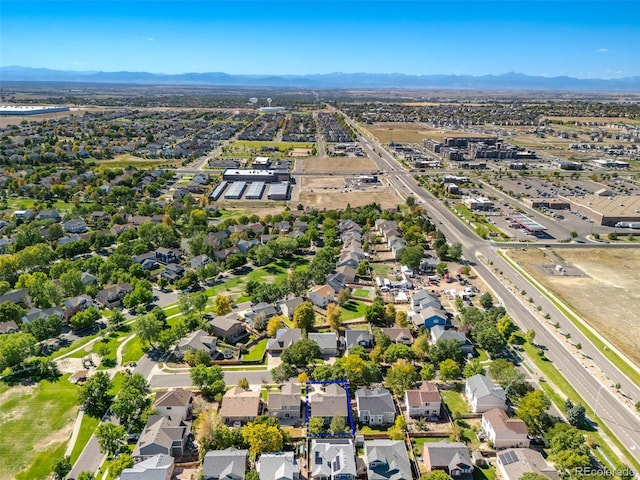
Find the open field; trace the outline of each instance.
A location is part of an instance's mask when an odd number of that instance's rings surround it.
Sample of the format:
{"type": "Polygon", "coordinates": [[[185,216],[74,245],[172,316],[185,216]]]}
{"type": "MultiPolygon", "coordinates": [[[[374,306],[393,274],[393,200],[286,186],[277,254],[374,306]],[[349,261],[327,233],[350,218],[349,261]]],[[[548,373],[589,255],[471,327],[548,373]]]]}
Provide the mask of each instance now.
{"type": "Polygon", "coordinates": [[[54,465],[63,455],[70,435],[78,408],[76,404],[78,387],[68,381],[68,376],[62,376],[55,382],[43,381],[36,385],[11,387],[0,396],[0,470],[0,479],[23,479],[46,478],[54,465]]]}
{"type": "Polygon", "coordinates": [[[636,288],[640,277],[640,251],[633,249],[594,249],[547,251],[536,249],[516,250],[509,251],[508,255],[519,264],[538,281],[571,307],[590,325],[625,354],[635,365],[640,365],[640,351],[637,347],[637,340],[640,336],[640,325],[636,320],[636,313],[640,307],[640,294],[636,288]],[[561,275],[554,269],[557,264],[567,266],[568,275],[561,275]]]}
{"type": "Polygon", "coordinates": [[[341,189],[344,187],[345,181],[344,177],[340,176],[332,176],[330,177],[301,177],[300,181],[300,185],[302,189],[306,191],[310,191],[314,189],[341,189]]]}
{"type": "MultiPolygon", "coordinates": [[[[403,143],[420,143],[426,138],[430,138],[441,141],[446,137],[466,136],[471,135],[467,132],[454,130],[450,131],[434,128],[423,123],[403,123],[381,122],[373,125],[363,125],[364,128],[382,143],[396,142],[403,143]]],[[[481,135],[473,134],[473,136],[490,136],[488,135],[481,135]]]]}
{"type": "Polygon", "coordinates": [[[553,121],[561,121],[566,123],[573,122],[582,122],[605,123],[619,123],[640,124],[640,120],[621,117],[566,117],[546,116],[542,119],[553,121]]]}
{"type": "Polygon", "coordinates": [[[365,173],[373,171],[377,169],[374,163],[366,157],[333,157],[319,158],[309,158],[302,160],[302,171],[306,173],[327,173],[331,172],[335,174],[348,173],[365,173]]]}
{"type": "Polygon", "coordinates": [[[97,160],[96,163],[99,166],[111,168],[124,168],[130,166],[142,169],[154,169],[162,166],[167,167],[176,167],[182,164],[182,160],[152,159],[145,159],[128,154],[124,154],[109,160],[97,160]]]}
{"type": "Polygon", "coordinates": [[[383,209],[394,208],[400,204],[404,204],[404,200],[399,196],[394,188],[390,187],[379,187],[375,189],[360,190],[347,192],[324,191],[326,192],[308,192],[304,191],[300,193],[300,201],[303,205],[314,208],[323,209],[340,209],[345,208],[348,203],[352,207],[364,206],[373,202],[380,204],[383,209]]]}

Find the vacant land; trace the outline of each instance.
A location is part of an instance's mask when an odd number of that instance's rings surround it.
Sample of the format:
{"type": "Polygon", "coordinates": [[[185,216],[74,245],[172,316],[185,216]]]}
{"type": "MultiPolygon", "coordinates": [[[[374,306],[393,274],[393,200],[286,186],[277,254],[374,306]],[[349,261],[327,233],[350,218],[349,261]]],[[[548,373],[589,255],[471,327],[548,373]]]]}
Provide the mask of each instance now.
{"type": "Polygon", "coordinates": [[[309,158],[302,160],[302,171],[306,173],[330,173],[334,174],[349,173],[369,173],[377,168],[375,164],[369,159],[365,157],[327,157],[325,158],[309,158]]]}
{"type": "Polygon", "coordinates": [[[128,154],[124,154],[109,160],[102,160],[96,161],[97,165],[100,166],[110,168],[125,168],[131,166],[142,169],[152,169],[160,167],[177,167],[183,164],[181,160],[148,159],[138,157],[128,154]]]}
{"type": "Polygon", "coordinates": [[[617,347],[637,365],[640,365],[640,351],[637,346],[637,340],[640,336],[640,325],[636,320],[636,315],[640,305],[640,293],[637,288],[640,277],[640,251],[633,249],[595,249],[545,251],[538,249],[514,250],[509,252],[509,256],[516,261],[542,284],[565,302],[596,330],[617,347]],[[560,275],[554,268],[558,263],[568,267],[569,275],[560,275]]]}
{"type": "Polygon", "coordinates": [[[76,404],[78,387],[67,380],[69,376],[64,376],[55,382],[43,381],[36,385],[11,387],[0,395],[0,470],[0,479],[46,478],[54,465],[63,455],[70,435],[78,408],[76,404]]]}
{"type": "MultiPolygon", "coordinates": [[[[446,137],[466,136],[471,135],[467,132],[443,130],[434,128],[423,123],[413,122],[415,123],[403,123],[382,122],[372,125],[362,126],[382,143],[396,142],[401,143],[421,143],[424,139],[429,138],[441,141],[446,137]]],[[[473,136],[490,136],[488,135],[479,135],[473,134],[473,136]]]]}
{"type": "Polygon", "coordinates": [[[346,192],[328,191],[330,190],[308,192],[304,191],[300,193],[300,201],[303,205],[314,208],[323,209],[340,209],[345,208],[348,204],[353,208],[373,203],[380,204],[383,209],[394,208],[398,205],[404,203],[404,200],[399,196],[394,188],[390,187],[379,187],[375,189],[359,190],[346,192]]]}

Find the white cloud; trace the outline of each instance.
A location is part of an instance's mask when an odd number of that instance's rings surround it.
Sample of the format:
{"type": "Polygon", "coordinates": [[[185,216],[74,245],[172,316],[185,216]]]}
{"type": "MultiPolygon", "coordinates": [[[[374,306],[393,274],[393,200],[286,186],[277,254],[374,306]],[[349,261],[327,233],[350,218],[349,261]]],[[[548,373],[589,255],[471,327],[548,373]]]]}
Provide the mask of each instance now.
{"type": "Polygon", "coordinates": [[[147,37],[146,39],[149,41],[154,41],[154,38],[152,37],[147,37]]]}
{"type": "Polygon", "coordinates": [[[608,51],[608,49],[606,48],[601,48],[597,50],[600,53],[607,53],[608,51]]]}

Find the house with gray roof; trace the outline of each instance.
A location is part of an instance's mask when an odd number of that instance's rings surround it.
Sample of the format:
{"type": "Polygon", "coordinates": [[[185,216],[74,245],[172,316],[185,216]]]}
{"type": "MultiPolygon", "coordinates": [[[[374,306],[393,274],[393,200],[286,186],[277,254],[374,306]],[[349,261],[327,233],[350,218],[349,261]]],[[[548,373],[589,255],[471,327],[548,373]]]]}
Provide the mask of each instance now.
{"type": "Polygon", "coordinates": [[[375,440],[369,440],[364,442],[364,456],[367,469],[367,480],[405,480],[414,478],[412,472],[407,450],[404,441],[400,440],[377,439],[375,440]]]}
{"type": "Polygon", "coordinates": [[[171,390],[156,393],[155,399],[152,407],[157,411],[159,415],[173,416],[177,416],[185,420],[190,419],[193,405],[193,394],[189,391],[180,388],[176,388],[171,390]]]}
{"type": "Polygon", "coordinates": [[[425,442],[423,446],[423,460],[427,473],[436,470],[442,470],[454,479],[469,480],[473,479],[473,465],[468,448],[464,443],[458,442],[440,441],[442,442],[425,442]]]}
{"type": "Polygon", "coordinates": [[[441,325],[444,326],[447,322],[447,316],[446,312],[439,308],[430,306],[421,310],[416,314],[410,316],[412,322],[416,328],[424,326],[425,328],[430,329],[437,325],[441,325]]]}
{"type": "Polygon", "coordinates": [[[283,328],[277,330],[275,338],[271,339],[268,339],[267,344],[266,351],[272,355],[280,354],[283,350],[292,346],[293,344],[302,339],[302,330],[299,328],[283,328]]]}
{"type": "Polygon", "coordinates": [[[292,319],[295,311],[298,306],[304,302],[303,298],[298,296],[285,300],[277,301],[276,306],[281,313],[283,315],[290,319],[292,319]]]}
{"type": "Polygon", "coordinates": [[[280,392],[270,392],[268,397],[267,406],[269,415],[284,421],[296,421],[300,420],[302,416],[301,411],[302,411],[301,390],[300,386],[296,383],[288,382],[283,385],[280,392]]]}
{"type": "Polygon", "coordinates": [[[373,426],[380,425],[390,425],[394,423],[396,415],[396,408],[391,393],[385,388],[381,387],[377,387],[371,390],[367,388],[358,389],[355,394],[359,422],[365,425],[373,426]]]}
{"type": "Polygon", "coordinates": [[[135,461],[141,461],[159,454],[163,454],[178,457],[182,456],[185,450],[188,440],[190,434],[191,424],[178,416],[150,415],[144,428],[134,448],[132,455],[135,461]]]}
{"type": "Polygon", "coordinates": [[[224,339],[229,342],[235,342],[246,334],[245,324],[238,319],[237,313],[233,312],[226,315],[216,317],[208,322],[211,327],[213,333],[216,337],[224,339]]]}
{"type": "Polygon", "coordinates": [[[381,328],[382,332],[386,334],[390,339],[392,343],[402,344],[409,345],[413,344],[414,339],[409,328],[399,328],[394,327],[390,328],[381,328]]]}
{"type": "Polygon", "coordinates": [[[357,477],[357,468],[355,456],[355,448],[352,440],[347,438],[341,438],[339,439],[314,439],[311,444],[309,476],[311,480],[326,480],[330,479],[349,480],[355,480],[357,477]]]}
{"type": "Polygon", "coordinates": [[[118,480],[170,480],[174,470],[174,459],[171,455],[159,454],[151,457],[131,467],[123,469],[118,480]]]}
{"type": "Polygon", "coordinates": [[[467,336],[453,329],[448,329],[441,325],[435,325],[430,331],[431,342],[434,343],[441,340],[455,340],[459,343],[462,350],[465,355],[472,354],[474,350],[474,345],[467,337],[467,336]]]}
{"type": "Polygon", "coordinates": [[[61,318],[64,316],[64,312],[61,307],[55,306],[44,310],[36,307],[30,309],[22,318],[22,323],[27,324],[37,319],[46,318],[50,316],[56,316],[61,318]]]}
{"type": "Polygon", "coordinates": [[[320,417],[324,419],[327,425],[334,416],[342,416],[348,422],[350,406],[345,389],[341,385],[333,384],[320,385],[316,384],[311,386],[313,390],[308,396],[311,417],[320,417]]]}
{"type": "Polygon", "coordinates": [[[338,355],[338,339],[336,334],[332,332],[311,332],[307,334],[309,340],[312,340],[317,343],[323,356],[334,356],[338,355]]]}
{"type": "Polygon", "coordinates": [[[206,254],[201,254],[190,259],[190,264],[191,268],[196,269],[206,265],[212,262],[213,260],[206,254]]]}
{"type": "Polygon", "coordinates": [[[231,447],[224,450],[216,450],[208,451],[205,455],[202,464],[202,476],[204,480],[244,480],[246,471],[248,450],[244,449],[242,450],[231,447]]]}
{"type": "Polygon", "coordinates": [[[216,356],[217,348],[217,341],[216,337],[212,336],[207,332],[201,329],[190,333],[187,337],[183,338],[179,341],[174,349],[174,356],[178,359],[182,359],[187,350],[191,350],[194,352],[201,350],[205,351],[212,357],[216,356]]]}
{"type": "Polygon", "coordinates": [[[273,452],[271,453],[265,453],[261,454],[260,458],[256,463],[256,471],[258,472],[260,480],[301,480],[300,468],[293,452],[273,452]]]}
{"type": "Polygon", "coordinates": [[[506,409],[506,396],[504,390],[499,386],[494,384],[488,376],[477,374],[467,379],[465,386],[465,395],[471,407],[472,412],[477,413],[483,413],[494,408],[499,408],[506,409]]]}
{"type": "Polygon", "coordinates": [[[497,453],[496,458],[496,464],[501,475],[504,480],[519,480],[525,473],[530,472],[539,474],[551,480],[559,480],[560,476],[557,470],[548,464],[539,451],[526,448],[513,448],[497,453]]]}
{"type": "Polygon", "coordinates": [[[345,331],[345,347],[347,351],[356,346],[360,346],[368,350],[374,348],[374,342],[373,335],[369,331],[363,330],[355,330],[347,328],[345,331]]]}
{"type": "Polygon", "coordinates": [[[252,307],[250,311],[246,313],[244,318],[247,323],[252,326],[254,322],[257,318],[262,317],[267,320],[277,315],[277,311],[274,306],[265,302],[260,302],[252,307]]]}

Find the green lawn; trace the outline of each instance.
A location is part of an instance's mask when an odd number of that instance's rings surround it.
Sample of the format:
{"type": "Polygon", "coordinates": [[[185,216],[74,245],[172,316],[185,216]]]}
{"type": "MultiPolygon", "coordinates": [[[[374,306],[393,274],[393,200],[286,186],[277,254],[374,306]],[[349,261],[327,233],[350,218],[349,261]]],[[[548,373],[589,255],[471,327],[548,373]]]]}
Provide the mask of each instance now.
{"type": "Polygon", "coordinates": [[[349,300],[342,308],[343,316],[343,320],[352,320],[360,317],[364,317],[367,305],[359,301],[349,300]]]}
{"type": "Polygon", "coordinates": [[[495,469],[491,467],[487,468],[474,467],[473,476],[474,480],[496,480],[496,474],[495,469]]]}
{"type": "Polygon", "coordinates": [[[385,278],[389,276],[389,271],[390,273],[391,268],[389,265],[382,263],[370,263],[371,267],[375,275],[381,278],[385,278]]]}
{"type": "Polygon", "coordinates": [[[357,289],[352,292],[352,295],[358,297],[367,298],[369,295],[370,291],[367,289],[357,289]]]}
{"type": "Polygon", "coordinates": [[[463,413],[470,413],[469,407],[464,399],[463,394],[454,390],[441,390],[441,395],[443,400],[448,407],[452,415],[456,412],[463,413]]]}
{"type": "Polygon", "coordinates": [[[262,360],[264,356],[267,345],[268,338],[262,339],[250,349],[248,353],[242,356],[242,360],[247,361],[255,361],[262,360]]]}
{"type": "Polygon", "coordinates": [[[82,421],[76,442],[70,456],[72,464],[77,460],[87,443],[101,421],[88,415],[84,415],[82,421]]]}
{"type": "Polygon", "coordinates": [[[12,387],[16,394],[6,396],[0,404],[0,464],[0,478],[13,478],[22,479],[47,478],[54,464],[63,456],[78,409],[77,404],[78,387],[68,381],[69,375],[65,375],[55,382],[43,381],[34,387],[12,387]]]}
{"type": "Polygon", "coordinates": [[[127,342],[123,348],[122,355],[122,362],[125,363],[135,361],[137,362],[141,359],[145,352],[143,349],[140,337],[136,336],[127,342]]]}

